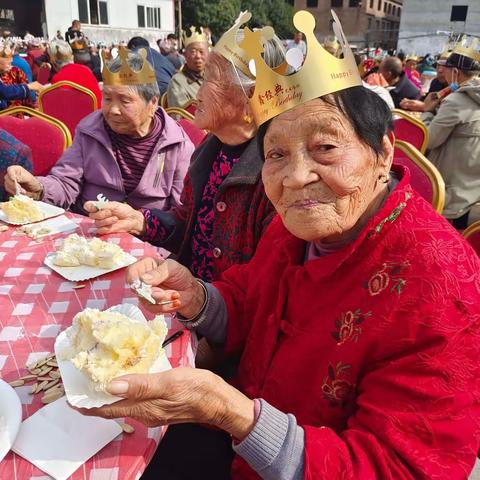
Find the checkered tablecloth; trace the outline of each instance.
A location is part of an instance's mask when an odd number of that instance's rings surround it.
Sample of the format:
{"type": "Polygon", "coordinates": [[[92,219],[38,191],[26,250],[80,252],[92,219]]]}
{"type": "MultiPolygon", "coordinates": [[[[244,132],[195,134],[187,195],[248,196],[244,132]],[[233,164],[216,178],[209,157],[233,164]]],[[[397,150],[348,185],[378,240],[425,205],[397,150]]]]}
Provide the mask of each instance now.
{"type": "MultiPolygon", "coordinates": [[[[75,314],[87,307],[102,309],[122,303],[137,304],[137,297],[125,283],[125,268],[82,283],[87,286],[82,289],[73,289],[73,283],[66,280],[42,264],[46,254],[54,250],[61,241],[61,235],[48,237],[39,243],[24,236],[16,236],[14,227],[0,234],[0,377],[8,382],[28,373],[25,366],[53,351],[54,341],[59,332],[69,326],[75,314]]],[[[148,428],[128,418],[136,431],[130,435],[125,434],[118,437],[76,471],[70,480],[137,480],[150,460],[163,433],[162,428],[148,428]]],[[[49,480],[50,477],[19,456],[10,452],[0,464],[0,480],[49,480]]],[[[167,347],[167,354],[173,367],[190,365],[193,357],[189,333],[185,334],[167,347]]],[[[138,258],[148,255],[156,256],[156,249],[127,234],[114,234],[102,238],[118,243],[123,249],[138,258]]],[[[29,395],[30,386],[15,388],[23,406],[23,420],[42,407],[39,395],[29,395]]],[[[75,233],[91,236],[95,230],[89,218],[67,214],[79,227],[75,233]]],[[[171,333],[182,327],[174,320],[169,325],[171,333]]],[[[153,317],[146,313],[147,318],[153,317]]]]}

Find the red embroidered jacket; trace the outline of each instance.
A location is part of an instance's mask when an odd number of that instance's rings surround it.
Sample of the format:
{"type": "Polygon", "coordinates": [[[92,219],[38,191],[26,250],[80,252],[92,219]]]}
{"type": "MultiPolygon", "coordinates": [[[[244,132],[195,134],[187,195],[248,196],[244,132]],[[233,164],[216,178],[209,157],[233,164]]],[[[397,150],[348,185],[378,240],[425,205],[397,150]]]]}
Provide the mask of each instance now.
{"type": "MultiPolygon", "coordinates": [[[[284,412],[294,414],[305,432],[304,478],[336,480],[409,479],[465,479],[473,466],[479,446],[480,414],[480,262],[471,248],[446,221],[412,190],[408,183],[408,174],[402,169],[403,177],[382,208],[352,244],[335,253],[303,263],[306,244],[289,233],[277,216],[262,237],[253,259],[246,265],[231,267],[215,285],[227,303],[229,321],[226,348],[230,352],[243,352],[236,384],[249,398],[263,398],[284,412]]],[[[235,458],[231,478],[244,480],[259,477],[239,458],[235,458]]]]}

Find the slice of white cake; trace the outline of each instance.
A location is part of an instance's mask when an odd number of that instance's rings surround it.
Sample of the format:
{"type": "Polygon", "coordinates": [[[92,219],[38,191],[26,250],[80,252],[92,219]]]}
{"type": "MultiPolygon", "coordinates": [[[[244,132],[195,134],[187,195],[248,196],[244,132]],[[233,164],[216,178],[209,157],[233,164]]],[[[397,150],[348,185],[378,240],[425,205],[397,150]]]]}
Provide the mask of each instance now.
{"type": "Polygon", "coordinates": [[[9,222],[21,224],[21,223],[34,222],[42,220],[46,217],[41,211],[35,201],[31,198],[25,195],[16,195],[7,202],[1,203],[1,207],[6,215],[9,222]]]}
{"type": "Polygon", "coordinates": [[[72,326],[67,331],[67,335],[70,341],[71,347],[62,352],[62,357],[71,361],[76,368],[86,373],[93,383],[96,390],[103,391],[108,383],[113,379],[124,374],[141,373],[147,373],[159,356],[164,354],[162,343],[165,337],[167,330],[163,315],[150,322],[143,322],[131,319],[121,313],[87,308],[74,317],[72,326]]]}

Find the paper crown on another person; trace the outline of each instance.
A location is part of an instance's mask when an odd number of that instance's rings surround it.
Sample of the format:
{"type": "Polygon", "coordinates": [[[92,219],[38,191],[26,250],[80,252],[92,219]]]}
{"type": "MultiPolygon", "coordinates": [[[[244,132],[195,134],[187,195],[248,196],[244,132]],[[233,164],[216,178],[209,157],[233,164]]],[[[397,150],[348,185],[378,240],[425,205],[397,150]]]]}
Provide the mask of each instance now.
{"type": "Polygon", "coordinates": [[[461,55],[469,58],[477,62],[480,62],[480,39],[476,37],[471,37],[464,35],[455,45],[451,53],[461,55]]]}
{"type": "Polygon", "coordinates": [[[203,27],[200,27],[200,33],[195,26],[190,26],[190,35],[187,36],[186,32],[182,32],[182,40],[184,47],[186,47],[191,44],[197,42],[208,43],[208,36],[204,31],[203,27]]]}
{"type": "Polygon", "coordinates": [[[140,49],[135,52],[143,58],[143,65],[140,71],[136,71],[131,68],[128,63],[128,57],[131,51],[124,47],[119,47],[118,52],[118,56],[121,60],[121,66],[119,72],[112,72],[109,68],[108,64],[112,62],[109,52],[103,50],[101,52],[104,65],[102,72],[102,76],[104,85],[113,86],[127,86],[149,84],[153,84],[157,83],[155,72],[150,64],[147,60],[147,53],[146,49],[140,49]]]}
{"type": "Polygon", "coordinates": [[[0,58],[12,58],[14,53],[15,48],[9,43],[11,42],[1,41],[0,44],[0,58]]]}
{"type": "Polygon", "coordinates": [[[405,63],[409,61],[413,61],[417,62],[419,61],[419,57],[414,53],[413,54],[407,55],[407,57],[405,59],[405,63]]]}
{"type": "Polygon", "coordinates": [[[231,28],[223,34],[214,47],[213,51],[230,61],[244,73],[251,78],[252,74],[249,68],[249,61],[251,57],[241,48],[237,42],[237,34],[240,28],[251,19],[252,15],[249,11],[242,11],[231,28]]]}
{"type": "Polygon", "coordinates": [[[330,37],[325,40],[325,41],[323,45],[324,49],[328,52],[335,56],[339,55],[340,52],[341,54],[341,48],[340,44],[336,38],[334,37],[330,37]]]}
{"type": "MultiPolygon", "coordinates": [[[[295,14],[293,21],[296,29],[304,33],[307,40],[307,54],[302,67],[294,74],[287,76],[279,74],[267,66],[261,55],[263,49],[260,37],[261,31],[252,32],[249,28],[245,28],[245,37],[240,45],[255,62],[256,78],[256,85],[250,103],[257,125],[260,125],[279,114],[311,100],[331,93],[363,84],[358,71],[355,59],[344,34],[338,18],[334,11],[330,11],[334,20],[332,26],[341,48],[344,58],[336,58],[326,51],[317,40],[314,33],[315,27],[315,18],[307,11],[300,11],[295,14]]],[[[292,49],[287,52],[287,63],[291,58],[289,53],[296,49],[292,49]]],[[[298,64],[293,67],[298,68],[298,64]]]]}

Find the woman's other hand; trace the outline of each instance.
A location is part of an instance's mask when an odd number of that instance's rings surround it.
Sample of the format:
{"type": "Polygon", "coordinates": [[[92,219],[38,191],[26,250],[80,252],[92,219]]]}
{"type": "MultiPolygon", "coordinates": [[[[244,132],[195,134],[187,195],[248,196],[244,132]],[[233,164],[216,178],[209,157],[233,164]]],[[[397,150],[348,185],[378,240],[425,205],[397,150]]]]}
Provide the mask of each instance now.
{"type": "Polygon", "coordinates": [[[126,375],[113,380],[107,388],[108,393],[123,397],[123,400],[104,407],[78,410],[85,415],[112,418],[130,417],[150,427],[182,423],[203,423],[223,429],[238,439],[244,439],[254,426],[254,402],[210,371],[190,368],[177,368],[156,374],[134,375],[126,375]]]}
{"type": "Polygon", "coordinates": [[[152,286],[152,296],[156,302],[156,306],[141,298],[143,306],[148,310],[156,314],[177,312],[186,318],[191,318],[196,316],[201,310],[205,301],[205,293],[203,288],[187,268],[173,260],[159,260],[147,257],[130,266],[127,271],[127,282],[131,284],[138,280],[152,286]],[[172,302],[162,306],[161,302],[172,302]]]}
{"type": "Polygon", "coordinates": [[[94,201],[87,201],[84,205],[84,209],[89,213],[89,217],[94,220],[97,228],[97,234],[101,235],[113,233],[125,232],[139,236],[144,232],[145,224],[143,214],[139,211],[134,209],[127,204],[113,201],[108,203],[104,208],[98,210],[94,201]]]}
{"type": "Polygon", "coordinates": [[[16,194],[16,183],[21,187],[21,193],[31,197],[36,200],[38,200],[42,197],[43,189],[43,185],[32,174],[22,167],[17,165],[8,167],[4,180],[5,189],[9,194],[14,195],[16,194]]]}

